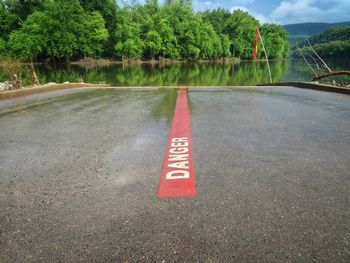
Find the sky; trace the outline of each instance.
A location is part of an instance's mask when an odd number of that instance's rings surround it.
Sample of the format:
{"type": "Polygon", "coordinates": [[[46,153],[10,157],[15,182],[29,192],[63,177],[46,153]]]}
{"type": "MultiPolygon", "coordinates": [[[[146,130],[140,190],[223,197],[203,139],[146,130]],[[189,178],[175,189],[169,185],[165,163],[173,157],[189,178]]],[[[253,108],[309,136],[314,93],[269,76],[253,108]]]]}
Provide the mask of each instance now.
{"type": "Polygon", "coordinates": [[[272,23],[287,24],[309,22],[326,22],[328,23],[350,21],[350,0],[271,0],[193,0],[193,5],[196,10],[201,11],[208,9],[223,8],[231,10],[239,9],[247,11],[250,13],[263,23],[267,22],[272,23]]]}

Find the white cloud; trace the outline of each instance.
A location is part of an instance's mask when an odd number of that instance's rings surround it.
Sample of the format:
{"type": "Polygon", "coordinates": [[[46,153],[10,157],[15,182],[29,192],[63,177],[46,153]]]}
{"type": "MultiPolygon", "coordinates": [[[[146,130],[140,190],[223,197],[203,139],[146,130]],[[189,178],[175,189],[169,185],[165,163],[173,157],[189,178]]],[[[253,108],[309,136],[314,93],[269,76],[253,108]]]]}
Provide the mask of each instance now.
{"type": "Polygon", "coordinates": [[[254,3],[255,0],[235,0],[232,2],[238,5],[246,4],[250,4],[254,3]]]}
{"type": "Polygon", "coordinates": [[[284,19],[289,17],[292,18],[297,19],[301,22],[304,22],[308,20],[310,16],[315,17],[321,15],[322,11],[322,10],[317,7],[311,5],[316,1],[314,0],[300,0],[296,2],[281,2],[279,6],[272,12],[271,17],[277,20],[284,19]]]}
{"type": "Polygon", "coordinates": [[[239,6],[250,5],[257,1],[255,0],[229,0],[225,1],[219,0],[193,0],[193,5],[196,10],[203,11],[209,9],[224,8],[229,9],[230,6],[235,5],[239,6]]]}
{"type": "Polygon", "coordinates": [[[320,8],[325,4],[330,4],[330,1],[320,0],[291,0],[281,2],[279,6],[275,8],[269,17],[270,20],[278,21],[278,22],[286,24],[289,23],[312,22],[322,22],[341,21],[350,20],[349,12],[350,8],[350,0],[334,0],[331,4],[332,8],[320,8]]]}
{"type": "Polygon", "coordinates": [[[273,21],[268,19],[268,18],[261,14],[257,14],[256,16],[255,14],[255,18],[262,24],[267,23],[272,23],[273,21]]]}

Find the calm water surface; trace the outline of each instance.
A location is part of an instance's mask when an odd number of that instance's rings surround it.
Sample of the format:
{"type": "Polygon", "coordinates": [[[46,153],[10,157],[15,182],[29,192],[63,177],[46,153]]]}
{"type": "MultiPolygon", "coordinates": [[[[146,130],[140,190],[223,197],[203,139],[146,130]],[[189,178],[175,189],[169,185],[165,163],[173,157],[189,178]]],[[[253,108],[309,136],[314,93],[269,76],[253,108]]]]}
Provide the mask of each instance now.
{"type": "MultiPolygon", "coordinates": [[[[116,86],[177,86],[181,85],[204,86],[247,85],[253,85],[269,82],[268,69],[266,63],[262,62],[242,62],[238,64],[198,63],[180,63],[168,65],[153,65],[149,64],[135,65],[117,65],[90,67],[85,67],[74,65],[37,65],[37,72],[40,79],[43,83],[54,82],[60,83],[68,81],[74,82],[104,83],[116,86]]],[[[271,62],[271,68],[273,81],[307,81],[314,76],[304,62],[299,60],[287,60],[285,61],[277,61],[271,62]]],[[[327,62],[332,69],[350,69],[350,60],[332,60],[327,62]]],[[[25,85],[29,85],[29,69],[23,66],[22,73],[25,85]]],[[[5,72],[0,66],[0,81],[4,81],[7,77],[5,72]]],[[[342,81],[338,77],[337,81],[342,81]]],[[[349,79],[343,79],[350,82],[349,79]]]]}

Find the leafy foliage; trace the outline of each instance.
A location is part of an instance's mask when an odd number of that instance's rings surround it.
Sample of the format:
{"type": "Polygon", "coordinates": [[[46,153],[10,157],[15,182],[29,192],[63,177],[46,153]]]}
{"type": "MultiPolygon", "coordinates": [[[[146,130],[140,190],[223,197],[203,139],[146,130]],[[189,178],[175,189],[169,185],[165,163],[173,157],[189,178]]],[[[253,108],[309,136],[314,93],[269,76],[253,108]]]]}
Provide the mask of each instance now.
{"type": "MultiPolygon", "coordinates": [[[[350,26],[344,26],[342,27],[338,27],[332,28],[321,34],[313,36],[308,40],[318,54],[322,57],[327,58],[346,58],[350,57],[350,26]]],[[[294,47],[292,55],[296,57],[300,57],[300,52],[294,47]]],[[[302,47],[302,51],[308,48],[308,44],[309,43],[305,42],[300,45],[302,47]]]]}
{"type": "Polygon", "coordinates": [[[322,33],[318,35],[312,36],[309,40],[311,44],[317,44],[328,43],[332,41],[339,41],[344,40],[342,41],[350,40],[350,26],[345,26],[343,27],[338,27],[332,28],[323,33],[322,33]]]}
{"type": "MultiPolygon", "coordinates": [[[[253,45],[255,34],[255,29],[261,26],[259,22],[248,13],[238,9],[232,13],[227,10],[221,9],[206,11],[202,13],[193,11],[192,0],[168,0],[160,5],[157,0],[147,0],[144,4],[140,4],[136,1],[131,1],[132,4],[119,8],[114,0],[1,0],[0,5],[0,33],[2,52],[7,48],[17,57],[22,60],[63,60],[78,59],[85,56],[96,57],[100,56],[127,59],[156,59],[160,58],[179,59],[195,59],[212,60],[235,56],[243,58],[251,58],[253,51],[253,45]]],[[[286,57],[288,48],[286,43],[287,35],[281,26],[273,25],[263,25],[261,31],[265,37],[269,56],[275,58],[286,57]]]]}
{"type": "Polygon", "coordinates": [[[253,51],[253,45],[255,37],[255,31],[259,26],[259,22],[253,17],[246,12],[241,10],[235,10],[227,23],[227,28],[226,26],[225,32],[229,35],[234,51],[234,55],[244,58],[248,58],[252,55],[253,51]]]}
{"type": "Polygon", "coordinates": [[[212,10],[208,10],[203,13],[204,20],[210,22],[213,26],[217,33],[222,33],[226,32],[227,24],[232,14],[227,10],[225,9],[220,8],[218,9],[212,10]]]}
{"type": "Polygon", "coordinates": [[[84,9],[87,13],[91,13],[97,10],[101,14],[105,22],[105,25],[108,32],[108,39],[104,43],[103,51],[105,56],[113,56],[114,52],[114,46],[117,40],[115,34],[115,26],[117,22],[117,14],[119,10],[115,0],[78,0],[84,9]]]}
{"type": "Polygon", "coordinates": [[[20,25],[20,19],[18,15],[9,11],[2,5],[0,5],[0,37],[5,40],[8,40],[9,34],[10,36],[11,31],[18,29],[20,25]]]}
{"type": "Polygon", "coordinates": [[[103,45],[108,39],[109,35],[108,31],[105,27],[105,21],[102,16],[98,11],[93,11],[92,13],[87,15],[87,19],[85,22],[85,26],[84,30],[85,34],[82,38],[82,42],[81,48],[84,55],[95,56],[96,54],[100,54],[103,50],[103,45]]]}
{"type": "Polygon", "coordinates": [[[108,37],[108,33],[104,25],[104,21],[102,17],[97,11],[90,14],[86,14],[83,9],[77,1],[60,0],[50,4],[44,11],[38,11],[29,16],[26,21],[22,24],[21,28],[11,33],[9,41],[9,46],[12,52],[22,60],[36,60],[39,56],[43,57],[47,56],[53,58],[59,59],[64,58],[67,60],[72,57],[79,54],[89,55],[93,56],[102,51],[102,44],[108,37]]]}
{"type": "Polygon", "coordinates": [[[6,42],[1,38],[0,39],[0,53],[4,51],[5,49],[6,42]]]}
{"type": "Polygon", "coordinates": [[[47,18],[45,13],[38,11],[29,16],[25,23],[23,23],[22,27],[18,30],[14,32],[10,35],[9,41],[9,45],[14,53],[17,54],[18,58],[22,60],[28,60],[32,61],[36,59],[41,53],[44,49],[47,41],[45,37],[44,27],[42,25],[46,22],[47,18]]]}
{"type": "MultiPolygon", "coordinates": [[[[261,26],[257,20],[247,12],[240,10],[236,10],[231,14],[228,10],[220,9],[210,11],[206,11],[203,13],[204,19],[212,24],[217,32],[222,33],[229,37],[230,44],[229,49],[227,46],[228,42],[226,42],[226,51],[231,50],[234,56],[238,56],[242,58],[251,58],[253,51],[253,44],[255,37],[255,29],[261,27],[261,33],[264,38],[268,56],[271,58],[282,58],[288,56],[288,48],[289,48],[287,40],[288,35],[281,25],[269,24],[265,24],[261,26]]],[[[258,55],[263,56],[261,47],[258,55]]]]}
{"type": "Polygon", "coordinates": [[[36,11],[43,11],[46,5],[46,4],[50,2],[50,0],[3,0],[1,1],[0,2],[0,7],[1,5],[3,9],[5,9],[10,12],[8,13],[15,14],[20,20],[25,21],[28,16],[36,11]]]}
{"type": "Polygon", "coordinates": [[[60,0],[50,5],[47,10],[48,19],[45,26],[46,28],[46,35],[49,36],[47,42],[47,46],[46,46],[48,55],[55,58],[64,58],[68,61],[72,56],[80,51],[81,44],[84,44],[84,40],[85,34],[84,35],[85,14],[83,9],[77,1],[60,0]]]}
{"type": "MultiPolygon", "coordinates": [[[[288,37],[287,33],[283,28],[282,26],[275,24],[264,24],[261,28],[261,33],[264,39],[265,44],[269,57],[274,58],[282,58],[287,56],[289,52],[289,47],[287,37],[288,37]]],[[[261,48],[260,49],[260,53],[262,53],[261,48]]]]}
{"type": "Polygon", "coordinates": [[[141,58],[144,50],[144,42],[141,38],[141,25],[133,20],[131,16],[133,11],[125,7],[119,14],[119,21],[116,26],[116,36],[118,40],[115,46],[115,49],[118,55],[124,59],[128,58],[137,59],[141,58]]]}

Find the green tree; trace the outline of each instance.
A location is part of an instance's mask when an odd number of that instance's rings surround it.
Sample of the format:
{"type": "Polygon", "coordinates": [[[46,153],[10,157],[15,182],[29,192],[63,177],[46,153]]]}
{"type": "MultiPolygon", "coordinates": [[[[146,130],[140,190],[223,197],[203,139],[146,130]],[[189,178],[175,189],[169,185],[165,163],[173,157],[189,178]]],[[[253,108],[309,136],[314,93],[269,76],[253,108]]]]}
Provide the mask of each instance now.
{"type": "Polygon", "coordinates": [[[0,39],[0,54],[4,52],[5,50],[6,44],[5,39],[4,41],[1,37],[0,39]]]}
{"type": "MultiPolygon", "coordinates": [[[[238,56],[242,58],[251,58],[253,51],[253,44],[255,36],[255,29],[260,26],[259,22],[247,12],[239,10],[232,13],[227,10],[219,9],[199,13],[194,11],[191,0],[167,0],[160,5],[158,0],[145,0],[143,5],[138,1],[125,1],[130,4],[120,9],[114,0],[0,0],[0,36],[2,49],[8,47],[15,55],[24,60],[35,60],[49,58],[55,60],[63,60],[78,59],[86,55],[91,56],[120,57],[124,59],[152,59],[160,57],[170,58],[209,59],[214,59],[223,57],[238,56]],[[11,41],[8,40],[11,33],[11,41]]],[[[286,41],[286,33],[281,26],[265,24],[261,28],[261,32],[265,40],[269,56],[273,58],[281,58],[286,56],[288,52],[288,45],[286,41]]],[[[345,52],[343,43],[334,43],[338,54],[345,52]]],[[[331,36],[337,36],[343,33],[334,29],[331,36]]],[[[327,39],[327,35],[321,39],[327,39]]]]}
{"type": "Polygon", "coordinates": [[[20,20],[19,16],[13,13],[12,13],[7,9],[6,9],[4,5],[0,5],[0,38],[5,39],[3,40],[8,40],[10,33],[20,27],[20,20]]]}
{"type": "Polygon", "coordinates": [[[224,33],[226,30],[227,24],[231,16],[231,13],[227,10],[220,8],[219,9],[209,10],[203,12],[203,17],[204,21],[208,22],[212,24],[214,28],[217,33],[224,33]]]}
{"type": "Polygon", "coordinates": [[[200,29],[200,43],[199,41],[200,55],[201,59],[206,59],[210,58],[217,57],[216,51],[220,54],[222,53],[222,50],[219,38],[218,37],[214,31],[211,24],[207,23],[204,23],[200,29]]]}
{"type": "Polygon", "coordinates": [[[162,17],[168,20],[168,24],[172,30],[174,37],[173,53],[178,54],[178,57],[187,58],[191,53],[191,57],[199,57],[200,50],[196,46],[194,42],[196,40],[194,36],[191,28],[190,23],[194,17],[194,12],[192,8],[187,6],[182,5],[178,0],[173,1],[169,1],[169,3],[163,7],[162,12],[162,17]]]}
{"type": "Polygon", "coordinates": [[[47,45],[47,52],[49,56],[59,59],[64,58],[68,62],[73,55],[77,54],[84,42],[84,38],[82,36],[85,32],[85,12],[77,0],[58,0],[48,6],[47,12],[48,19],[46,22],[46,32],[49,37],[47,45]]]}
{"type": "Polygon", "coordinates": [[[45,5],[51,0],[3,0],[0,5],[11,13],[17,15],[23,22],[28,16],[36,11],[43,11],[45,7],[45,5]]]}
{"type": "Polygon", "coordinates": [[[164,17],[158,19],[157,22],[158,20],[156,27],[158,28],[158,32],[161,38],[162,44],[161,52],[163,57],[173,58],[177,58],[179,57],[178,44],[177,39],[172,28],[168,19],[164,16],[164,17]]]}
{"type": "Polygon", "coordinates": [[[117,22],[117,15],[119,8],[115,0],[79,0],[84,9],[87,13],[91,13],[97,10],[101,14],[106,23],[106,27],[108,31],[108,40],[104,44],[104,55],[109,56],[113,56],[114,52],[114,46],[117,40],[115,33],[115,29],[117,22]]]}
{"type": "Polygon", "coordinates": [[[220,34],[222,49],[222,56],[225,57],[230,57],[231,55],[230,49],[231,43],[229,38],[228,35],[224,34],[220,34]]]}
{"type": "Polygon", "coordinates": [[[46,13],[38,11],[29,16],[27,20],[23,24],[21,28],[10,35],[9,42],[8,44],[13,53],[21,60],[26,61],[30,61],[32,62],[37,59],[38,56],[43,53],[46,47],[47,41],[47,36],[44,26],[47,20],[46,13]]]}
{"type": "Polygon", "coordinates": [[[227,25],[224,32],[228,35],[232,44],[231,50],[234,50],[233,55],[243,58],[250,58],[253,53],[253,44],[255,37],[255,33],[256,29],[260,26],[259,22],[252,16],[247,12],[240,10],[235,10],[232,15],[227,22],[227,25]]]}
{"type": "Polygon", "coordinates": [[[29,16],[26,21],[22,24],[21,28],[13,32],[10,37],[9,46],[14,54],[22,60],[35,60],[39,57],[48,56],[52,58],[60,59],[65,58],[67,62],[71,57],[78,57],[82,55],[96,56],[102,52],[104,42],[108,39],[108,33],[105,27],[105,22],[100,13],[95,11],[87,15],[77,0],[58,0],[48,5],[44,11],[38,11],[29,16]]]}
{"type": "Polygon", "coordinates": [[[103,47],[104,43],[108,40],[108,32],[105,26],[105,22],[102,16],[97,10],[87,15],[84,29],[86,33],[82,35],[82,43],[80,48],[85,56],[87,55],[91,56],[95,56],[101,54],[103,47]]]}
{"type": "Polygon", "coordinates": [[[123,60],[126,59],[141,59],[144,51],[144,41],[140,38],[141,32],[141,25],[138,23],[132,21],[131,12],[128,8],[123,8],[119,13],[119,18],[118,22],[116,26],[116,31],[115,33],[118,40],[115,46],[115,48],[117,55],[121,56],[123,60]]]}
{"type": "Polygon", "coordinates": [[[152,58],[153,61],[156,54],[158,56],[162,49],[162,40],[160,36],[157,31],[151,30],[146,34],[145,43],[145,48],[147,52],[149,52],[151,58],[152,58]]]}
{"type": "Polygon", "coordinates": [[[198,59],[200,56],[201,51],[199,47],[197,47],[201,44],[200,41],[200,30],[198,21],[194,20],[190,21],[185,21],[182,24],[184,30],[183,31],[181,36],[180,34],[180,40],[183,44],[182,45],[182,56],[186,58],[198,59]]]}
{"type": "MultiPolygon", "coordinates": [[[[270,58],[275,58],[279,59],[287,56],[289,51],[288,36],[288,34],[282,26],[275,24],[265,24],[261,27],[260,31],[263,38],[267,53],[270,58]]],[[[262,52],[261,48],[260,50],[260,54],[262,52]]]]}

